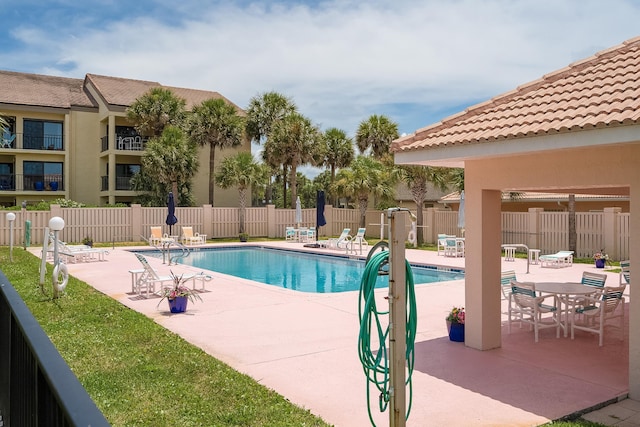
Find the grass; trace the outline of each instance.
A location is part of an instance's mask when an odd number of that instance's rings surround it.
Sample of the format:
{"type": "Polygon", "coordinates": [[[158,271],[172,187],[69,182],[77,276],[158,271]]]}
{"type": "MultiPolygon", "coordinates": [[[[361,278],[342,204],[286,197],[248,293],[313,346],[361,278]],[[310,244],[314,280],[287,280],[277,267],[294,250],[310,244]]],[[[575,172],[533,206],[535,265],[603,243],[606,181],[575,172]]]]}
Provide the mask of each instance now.
{"type": "MultiPolygon", "coordinates": [[[[71,277],[65,295],[57,300],[52,300],[50,290],[43,294],[38,284],[39,259],[20,248],[13,248],[14,263],[9,262],[8,248],[0,248],[0,265],[12,267],[3,271],[106,418],[114,426],[150,426],[169,425],[192,426],[328,426],[323,420],[294,405],[275,392],[262,386],[248,376],[241,374],[139,313],[96,291],[86,283],[71,277]]],[[[579,419],[575,421],[558,421],[544,425],[556,427],[600,427],[604,425],[579,419]]],[[[47,265],[47,277],[51,278],[51,266],[47,265]]]]}
{"type": "MultiPolygon", "coordinates": [[[[56,300],[52,300],[49,286],[46,294],[41,291],[38,282],[39,259],[20,248],[13,248],[14,262],[9,264],[9,248],[1,248],[0,262],[6,275],[108,421],[115,426],[155,426],[168,425],[193,426],[327,426],[325,422],[308,411],[294,405],[280,395],[224,364],[143,315],[98,292],[84,282],[71,277],[64,296],[56,300]]],[[[51,278],[51,265],[46,276],[51,278]]]]}

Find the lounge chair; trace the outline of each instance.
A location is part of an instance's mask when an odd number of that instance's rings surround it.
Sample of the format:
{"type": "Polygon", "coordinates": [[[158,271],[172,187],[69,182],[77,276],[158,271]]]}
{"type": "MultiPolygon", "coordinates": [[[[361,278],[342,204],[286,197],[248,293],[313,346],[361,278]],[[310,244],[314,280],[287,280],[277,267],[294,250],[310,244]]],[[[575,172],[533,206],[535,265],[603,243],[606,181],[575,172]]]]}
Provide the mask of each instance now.
{"type": "Polygon", "coordinates": [[[541,255],[539,258],[542,267],[548,267],[555,268],[568,267],[573,264],[573,251],[560,251],[554,254],[541,255]]]}
{"type": "MultiPolygon", "coordinates": [[[[58,249],[58,255],[64,258],[66,263],[71,263],[88,261],[92,260],[105,261],[105,256],[109,253],[107,249],[96,248],[86,245],[71,245],[59,240],[57,241],[58,249]]],[[[47,250],[50,254],[54,252],[55,238],[51,234],[47,250]]]]}
{"type": "Polygon", "coordinates": [[[173,240],[167,233],[163,234],[161,226],[151,226],[150,228],[151,234],[148,241],[150,245],[155,246],[161,245],[161,244],[173,242],[173,240]]]}
{"type": "Polygon", "coordinates": [[[193,232],[193,228],[190,226],[183,226],[182,229],[183,233],[182,238],[183,244],[188,245],[206,244],[206,235],[193,232]]]}
{"type": "Polygon", "coordinates": [[[348,251],[355,252],[356,247],[362,248],[363,246],[368,248],[368,242],[364,238],[366,232],[366,228],[359,228],[355,236],[349,236],[345,239],[347,243],[346,243],[348,247],[348,251]]]}
{"type": "Polygon", "coordinates": [[[327,240],[322,240],[317,243],[324,247],[333,248],[346,249],[346,246],[344,246],[344,242],[348,237],[350,232],[350,228],[344,228],[341,234],[338,238],[331,238],[327,240]]]}
{"type": "MultiPolygon", "coordinates": [[[[136,253],[136,256],[144,268],[140,269],[129,270],[132,276],[132,291],[141,296],[143,288],[148,298],[151,293],[156,293],[155,287],[157,283],[162,289],[164,282],[173,287],[173,277],[169,275],[159,275],[157,271],[150,265],[148,261],[143,255],[136,253]]],[[[196,274],[185,274],[181,276],[184,281],[192,281],[192,289],[196,290],[196,283],[200,282],[202,291],[205,287],[204,282],[211,280],[211,276],[201,273],[196,274]]]]}
{"type": "Polygon", "coordinates": [[[598,293],[596,297],[584,297],[585,305],[577,308],[572,312],[571,325],[571,338],[574,339],[575,329],[594,333],[599,335],[599,346],[603,346],[603,342],[605,322],[612,319],[620,319],[621,338],[624,338],[625,306],[624,308],[625,300],[623,294],[625,286],[617,287],[604,287],[601,293],[598,293]],[[584,317],[583,322],[578,323],[575,315],[581,315],[584,317]],[[616,313],[617,309],[621,305],[620,313],[616,313]]]}

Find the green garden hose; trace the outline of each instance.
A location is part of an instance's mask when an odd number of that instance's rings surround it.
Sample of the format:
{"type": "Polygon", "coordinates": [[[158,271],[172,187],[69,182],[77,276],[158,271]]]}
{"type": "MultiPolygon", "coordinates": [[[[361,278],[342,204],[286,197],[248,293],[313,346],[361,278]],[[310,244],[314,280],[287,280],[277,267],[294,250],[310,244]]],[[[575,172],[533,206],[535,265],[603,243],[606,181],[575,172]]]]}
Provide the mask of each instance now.
{"type": "MultiPolygon", "coordinates": [[[[371,383],[379,390],[379,412],[385,412],[389,402],[389,368],[388,351],[386,344],[389,331],[389,310],[381,311],[377,308],[375,298],[375,289],[377,281],[381,280],[378,273],[381,265],[389,262],[389,251],[382,251],[372,256],[367,262],[361,282],[359,300],[359,316],[360,320],[359,343],[359,357],[362,364],[367,381],[367,398],[369,418],[373,426],[376,426],[371,413],[370,393],[371,383]],[[377,347],[372,349],[372,332],[377,336],[377,347]]],[[[417,322],[417,316],[413,275],[409,263],[405,261],[406,265],[406,301],[407,307],[406,330],[406,355],[408,373],[406,383],[409,387],[409,395],[406,418],[410,415],[412,400],[412,374],[414,363],[414,346],[417,322]]]]}

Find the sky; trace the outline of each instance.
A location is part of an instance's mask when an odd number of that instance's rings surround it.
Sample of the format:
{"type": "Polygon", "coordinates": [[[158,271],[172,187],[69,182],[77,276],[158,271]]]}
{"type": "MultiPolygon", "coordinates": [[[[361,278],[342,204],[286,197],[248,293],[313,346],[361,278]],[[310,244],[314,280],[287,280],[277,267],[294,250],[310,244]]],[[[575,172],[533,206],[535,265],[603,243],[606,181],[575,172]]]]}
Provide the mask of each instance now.
{"type": "Polygon", "coordinates": [[[323,130],[336,126],[353,138],[360,123],[374,114],[384,114],[398,124],[399,134],[407,134],[586,57],[640,35],[640,0],[379,0],[283,1],[185,0],[0,0],[0,11],[4,23],[0,30],[0,68],[5,70],[80,78],[88,73],[159,82],[164,85],[216,91],[244,109],[252,97],[274,90],[290,98],[302,113],[323,130]]]}

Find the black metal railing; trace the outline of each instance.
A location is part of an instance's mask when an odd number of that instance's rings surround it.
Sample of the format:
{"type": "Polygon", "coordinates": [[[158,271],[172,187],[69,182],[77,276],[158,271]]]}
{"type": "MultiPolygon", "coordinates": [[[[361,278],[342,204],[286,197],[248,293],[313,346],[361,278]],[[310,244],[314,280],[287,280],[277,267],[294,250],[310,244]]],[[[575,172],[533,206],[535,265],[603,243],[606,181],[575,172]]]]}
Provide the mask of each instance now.
{"type": "Polygon", "coordinates": [[[64,191],[64,179],[62,175],[56,174],[40,174],[36,175],[10,174],[0,174],[0,192],[5,191],[64,191]]]}
{"type": "MultiPolygon", "coordinates": [[[[129,191],[133,190],[131,183],[132,176],[116,176],[116,186],[115,190],[129,191]]],[[[105,191],[109,190],[109,178],[106,174],[105,176],[101,176],[101,191],[105,191]]]]}
{"type": "Polygon", "coordinates": [[[22,149],[43,150],[64,151],[64,139],[62,135],[34,135],[19,133],[13,133],[10,135],[3,135],[0,139],[0,149],[22,149]]]}
{"type": "Polygon", "coordinates": [[[0,425],[11,426],[49,426],[53,427],[98,426],[110,425],[49,339],[4,274],[0,271],[0,425]]]}

